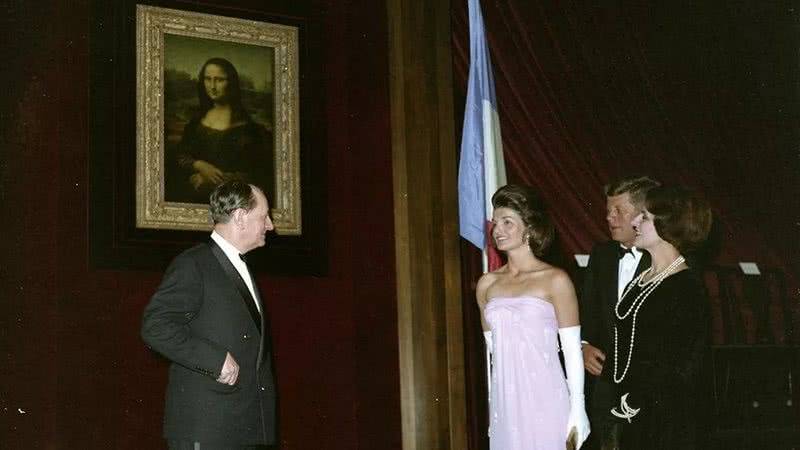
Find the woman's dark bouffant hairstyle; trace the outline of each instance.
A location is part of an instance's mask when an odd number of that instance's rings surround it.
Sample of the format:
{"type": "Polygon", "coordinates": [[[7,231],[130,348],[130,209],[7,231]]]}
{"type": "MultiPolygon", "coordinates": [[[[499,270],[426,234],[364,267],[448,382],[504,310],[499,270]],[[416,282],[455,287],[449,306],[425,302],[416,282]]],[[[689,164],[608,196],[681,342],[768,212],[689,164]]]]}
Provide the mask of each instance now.
{"type": "Polygon", "coordinates": [[[492,197],[492,204],[494,208],[508,208],[520,215],[526,227],[529,237],[529,245],[534,255],[541,258],[555,239],[555,230],[551,219],[540,196],[533,188],[526,186],[509,184],[498,189],[492,197]]]}
{"type": "Polygon", "coordinates": [[[648,191],[645,203],[647,211],[652,215],[656,231],[660,237],[671,244],[682,254],[691,253],[699,249],[708,237],[712,223],[712,213],[708,202],[701,196],[695,192],[685,188],[677,187],[659,186],[648,191]]]}

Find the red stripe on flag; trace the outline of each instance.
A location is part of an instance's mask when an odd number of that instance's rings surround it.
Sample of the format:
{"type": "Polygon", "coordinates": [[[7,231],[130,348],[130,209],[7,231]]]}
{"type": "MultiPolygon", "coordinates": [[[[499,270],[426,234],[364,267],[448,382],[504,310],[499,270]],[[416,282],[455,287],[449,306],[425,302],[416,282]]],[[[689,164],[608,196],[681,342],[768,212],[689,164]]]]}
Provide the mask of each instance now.
{"type": "Polygon", "coordinates": [[[487,247],[485,250],[487,255],[488,265],[487,272],[491,272],[499,268],[505,264],[501,254],[495,247],[492,235],[492,221],[486,221],[486,228],[487,232],[486,237],[487,247]]]}

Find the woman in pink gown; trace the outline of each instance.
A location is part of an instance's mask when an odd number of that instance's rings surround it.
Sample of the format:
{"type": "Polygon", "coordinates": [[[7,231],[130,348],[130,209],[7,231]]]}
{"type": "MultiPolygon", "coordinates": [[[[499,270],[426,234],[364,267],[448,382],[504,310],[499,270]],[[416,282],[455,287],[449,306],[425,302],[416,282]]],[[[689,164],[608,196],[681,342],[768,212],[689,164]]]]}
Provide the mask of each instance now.
{"type": "Polygon", "coordinates": [[[589,434],[589,423],[585,410],[583,394],[583,370],[577,300],[572,282],[566,272],[539,259],[554,239],[554,228],[540,198],[532,188],[508,184],[500,189],[491,197],[494,208],[492,234],[494,245],[508,257],[506,265],[481,277],[477,287],[477,301],[481,310],[487,345],[492,354],[490,389],[490,449],[495,450],[565,450],[568,434],[573,431],[578,449],[589,434]],[[564,357],[567,380],[561,366],[558,351],[559,337],[564,357]]]}

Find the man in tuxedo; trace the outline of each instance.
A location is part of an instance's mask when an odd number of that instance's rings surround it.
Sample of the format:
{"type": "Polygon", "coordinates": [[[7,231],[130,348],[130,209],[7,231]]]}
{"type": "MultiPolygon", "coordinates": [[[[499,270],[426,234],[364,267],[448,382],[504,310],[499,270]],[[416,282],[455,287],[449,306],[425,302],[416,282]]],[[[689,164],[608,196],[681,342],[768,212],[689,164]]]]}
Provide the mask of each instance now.
{"type": "Polygon", "coordinates": [[[273,378],[272,351],[269,322],[258,288],[243,255],[265,244],[265,234],[273,229],[267,199],[260,188],[238,181],[229,181],[218,186],[210,196],[210,212],[214,227],[210,240],[185,251],[176,257],[167,270],[160,286],[145,309],[141,333],[146,344],[171,360],[165,404],[164,435],[170,450],[223,450],[262,449],[276,442],[276,392],[273,378]]]}
{"type": "Polygon", "coordinates": [[[610,351],[613,359],[614,308],[624,289],[632,278],[650,265],[650,258],[648,254],[637,249],[632,245],[636,235],[631,222],[643,209],[647,191],[660,184],[645,175],[621,179],[606,186],[607,211],[606,218],[612,240],[596,245],[592,250],[584,281],[580,302],[580,315],[582,328],[584,367],[592,376],[587,377],[587,381],[591,386],[588,412],[590,416],[593,435],[587,448],[616,449],[616,430],[611,419],[610,409],[616,405],[617,398],[610,368],[604,364],[610,351]]]}

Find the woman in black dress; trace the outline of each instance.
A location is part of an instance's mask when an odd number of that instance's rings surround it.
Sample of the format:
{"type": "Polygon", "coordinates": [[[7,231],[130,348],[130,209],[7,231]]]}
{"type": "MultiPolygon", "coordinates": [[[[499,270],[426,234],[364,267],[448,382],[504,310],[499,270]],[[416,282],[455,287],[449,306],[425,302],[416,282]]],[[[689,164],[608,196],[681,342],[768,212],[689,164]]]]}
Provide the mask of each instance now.
{"type": "Polygon", "coordinates": [[[631,282],[614,308],[616,317],[613,362],[613,378],[619,394],[618,404],[609,412],[621,423],[620,448],[624,450],[705,449],[703,420],[707,403],[705,360],[708,354],[709,306],[701,278],[688,269],[685,256],[698,248],[707,239],[712,219],[708,204],[696,194],[686,189],[662,186],[648,191],[645,210],[632,221],[636,232],[635,246],[648,251],[652,258],[652,266],[631,282]]]}
{"type": "Polygon", "coordinates": [[[222,182],[235,179],[261,187],[269,201],[273,203],[274,179],[274,158],[271,134],[260,124],[252,120],[243,105],[238,72],[230,62],[222,58],[211,58],[203,65],[199,72],[197,89],[200,106],[199,111],[185,127],[180,142],[177,147],[177,164],[183,174],[182,189],[178,189],[176,199],[196,203],[207,203],[210,192],[222,182]]]}

